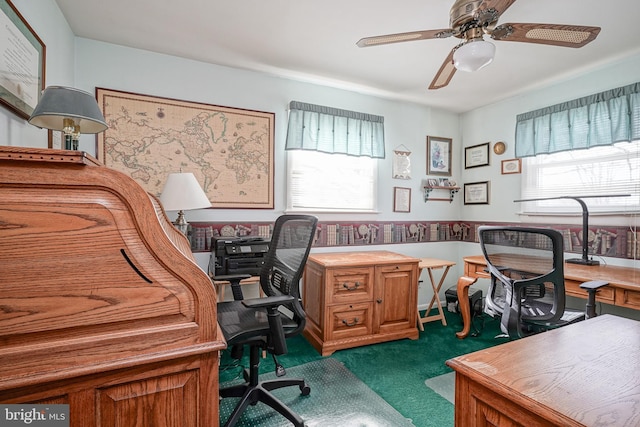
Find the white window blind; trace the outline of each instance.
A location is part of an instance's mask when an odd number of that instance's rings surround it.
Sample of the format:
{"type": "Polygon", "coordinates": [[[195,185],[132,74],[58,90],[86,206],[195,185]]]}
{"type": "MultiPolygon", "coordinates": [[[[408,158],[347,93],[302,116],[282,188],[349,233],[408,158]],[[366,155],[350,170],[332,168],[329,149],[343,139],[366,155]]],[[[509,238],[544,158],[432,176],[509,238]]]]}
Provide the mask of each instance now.
{"type": "Polygon", "coordinates": [[[377,205],[377,165],[376,160],[369,157],[358,157],[339,154],[329,154],[316,151],[295,150],[287,152],[288,162],[288,181],[287,202],[288,210],[294,211],[357,212],[375,212],[377,205]]]}
{"type": "MultiPolygon", "coordinates": [[[[522,189],[521,198],[525,199],[570,196],[574,197],[599,195],[630,194],[630,197],[611,197],[583,199],[591,212],[614,213],[640,212],[640,140],[581,150],[566,151],[550,154],[541,154],[523,159],[522,189]]],[[[522,212],[531,214],[576,213],[582,212],[580,205],[573,200],[559,199],[522,203],[522,212]]]]}

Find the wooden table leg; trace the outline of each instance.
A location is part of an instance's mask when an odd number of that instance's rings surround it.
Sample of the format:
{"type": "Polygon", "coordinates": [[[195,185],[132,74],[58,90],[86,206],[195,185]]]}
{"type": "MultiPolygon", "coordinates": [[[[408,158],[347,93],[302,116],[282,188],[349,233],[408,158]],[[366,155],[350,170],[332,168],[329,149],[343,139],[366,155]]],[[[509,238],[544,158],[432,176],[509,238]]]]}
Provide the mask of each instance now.
{"type": "Polygon", "coordinates": [[[471,327],[471,317],[469,301],[469,287],[477,281],[477,278],[473,278],[465,276],[461,276],[458,280],[457,285],[458,306],[462,316],[463,322],[463,330],[456,333],[456,337],[460,339],[466,338],[469,334],[471,327]]]}
{"type": "Polygon", "coordinates": [[[424,331],[423,323],[440,320],[444,326],[447,326],[445,315],[439,298],[439,292],[443,284],[447,274],[451,266],[447,265],[437,285],[433,276],[432,269],[441,267],[428,267],[427,269],[430,281],[434,293],[425,313],[425,317],[421,317],[418,310],[417,320],[418,326],[421,331],[424,331]],[[436,315],[429,315],[429,314],[435,302],[439,313],[436,315]]]}

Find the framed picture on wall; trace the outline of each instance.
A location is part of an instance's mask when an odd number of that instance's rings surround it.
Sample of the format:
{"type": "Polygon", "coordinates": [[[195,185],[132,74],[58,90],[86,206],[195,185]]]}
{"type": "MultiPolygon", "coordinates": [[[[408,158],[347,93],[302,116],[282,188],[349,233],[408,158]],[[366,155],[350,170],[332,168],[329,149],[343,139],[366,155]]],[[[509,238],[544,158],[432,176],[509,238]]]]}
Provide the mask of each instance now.
{"type": "Polygon", "coordinates": [[[46,49],[44,44],[29,24],[9,0],[0,0],[0,26],[2,34],[0,38],[0,51],[2,55],[0,62],[0,104],[11,110],[20,117],[28,119],[34,110],[45,87],[45,77],[46,49]]]}
{"type": "Polygon", "coordinates": [[[402,187],[394,187],[394,201],[393,212],[410,212],[411,204],[411,189],[402,187]]]}
{"type": "Polygon", "coordinates": [[[489,204],[489,184],[488,180],[483,182],[465,183],[464,186],[464,205],[475,204],[489,204]]]}
{"type": "Polygon", "coordinates": [[[465,148],[465,169],[489,165],[489,142],[477,145],[468,147],[465,148]]]}
{"type": "Polygon", "coordinates": [[[501,165],[501,173],[504,174],[517,174],[521,173],[521,159],[511,159],[507,160],[502,160],[501,165]]]}
{"type": "Polygon", "coordinates": [[[426,175],[434,175],[451,176],[452,171],[451,168],[452,139],[432,136],[427,136],[427,166],[426,175]]]}
{"type": "Polygon", "coordinates": [[[193,173],[212,203],[212,208],[241,209],[274,209],[274,135],[275,113],[242,109],[121,91],[97,87],[96,98],[104,116],[110,127],[104,132],[97,134],[96,157],[106,166],[119,171],[133,178],[149,193],[159,195],[169,174],[178,171],[193,173]]]}

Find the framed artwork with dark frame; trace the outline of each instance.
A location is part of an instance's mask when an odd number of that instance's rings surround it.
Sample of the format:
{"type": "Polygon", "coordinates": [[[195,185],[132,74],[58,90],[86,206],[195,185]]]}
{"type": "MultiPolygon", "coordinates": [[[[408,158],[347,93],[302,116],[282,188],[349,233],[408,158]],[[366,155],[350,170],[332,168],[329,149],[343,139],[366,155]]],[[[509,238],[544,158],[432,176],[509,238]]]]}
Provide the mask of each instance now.
{"type": "Polygon", "coordinates": [[[475,204],[489,204],[489,181],[483,181],[485,182],[464,183],[464,205],[475,204]]]}
{"type": "Polygon", "coordinates": [[[451,166],[452,162],[452,139],[432,136],[427,136],[427,166],[426,175],[434,175],[451,176],[452,172],[451,166]]]}
{"type": "Polygon", "coordinates": [[[521,159],[517,158],[515,159],[501,160],[501,174],[517,174],[521,173],[522,168],[521,163],[521,159]]]}
{"type": "Polygon", "coordinates": [[[411,206],[411,189],[403,187],[394,187],[394,199],[393,212],[410,212],[411,206]]]}
{"type": "Polygon", "coordinates": [[[474,146],[466,147],[465,150],[465,169],[483,166],[487,166],[490,164],[489,157],[490,147],[490,143],[486,143],[480,144],[474,146]]]}
{"type": "Polygon", "coordinates": [[[28,119],[38,103],[45,86],[46,47],[42,41],[20,13],[9,0],[0,0],[0,53],[0,104],[7,108],[22,118],[28,119]]]}

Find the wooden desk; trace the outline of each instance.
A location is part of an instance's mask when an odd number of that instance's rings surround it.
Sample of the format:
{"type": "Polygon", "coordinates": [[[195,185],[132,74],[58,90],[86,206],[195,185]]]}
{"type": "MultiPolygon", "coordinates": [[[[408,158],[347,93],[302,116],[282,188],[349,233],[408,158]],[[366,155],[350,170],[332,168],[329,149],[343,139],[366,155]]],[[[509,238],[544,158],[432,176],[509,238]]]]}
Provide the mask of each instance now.
{"type": "MultiPolygon", "coordinates": [[[[609,285],[599,290],[596,297],[597,301],[617,306],[635,309],[640,309],[640,269],[625,267],[603,265],[593,266],[587,266],[569,263],[565,263],[564,270],[566,295],[587,299],[587,292],[580,288],[580,284],[592,280],[603,280],[608,281],[609,285]]],[[[469,287],[479,278],[489,278],[489,274],[484,271],[487,265],[484,256],[469,256],[464,258],[464,276],[460,277],[457,284],[457,291],[459,298],[459,305],[463,320],[463,330],[455,334],[459,338],[464,338],[469,334],[471,325],[470,308],[468,302],[469,287]]]]}
{"type": "Polygon", "coordinates": [[[457,263],[454,262],[431,258],[421,258],[418,266],[420,270],[419,277],[423,270],[427,269],[430,281],[434,293],[423,318],[421,317],[419,311],[417,313],[418,326],[421,331],[424,331],[423,323],[440,320],[445,327],[447,325],[439,296],[439,292],[450,268],[457,263]],[[433,276],[433,270],[440,269],[445,268],[437,285],[433,276]],[[438,311],[438,315],[429,315],[435,301],[438,311]]]}
{"type": "Polygon", "coordinates": [[[456,371],[455,394],[455,427],[493,426],[640,426],[640,334],[640,322],[611,315],[603,315],[581,322],[451,359],[445,363],[456,371]]]}

